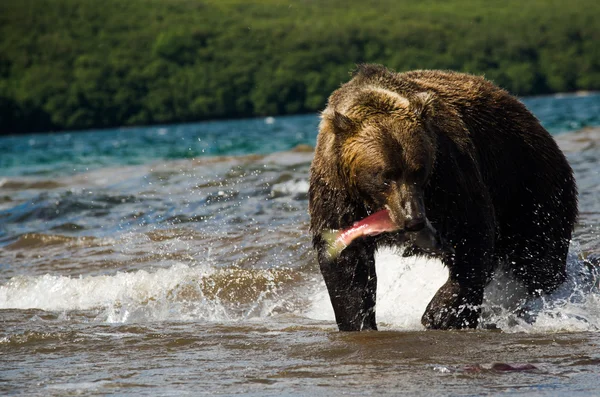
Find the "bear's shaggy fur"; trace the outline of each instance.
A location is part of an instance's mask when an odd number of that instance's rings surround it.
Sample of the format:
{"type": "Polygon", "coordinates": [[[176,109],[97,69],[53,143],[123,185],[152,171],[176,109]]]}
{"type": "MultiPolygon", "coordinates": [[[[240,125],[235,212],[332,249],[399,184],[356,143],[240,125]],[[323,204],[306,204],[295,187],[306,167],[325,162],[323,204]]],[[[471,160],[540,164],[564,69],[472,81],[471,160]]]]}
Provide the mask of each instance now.
{"type": "Polygon", "coordinates": [[[554,140],[529,111],[515,98],[481,77],[446,71],[415,71],[396,74],[379,65],[360,65],[351,80],[332,93],[323,114],[310,179],[309,202],[313,240],[340,330],[376,329],[375,311],[376,281],[374,254],[380,244],[409,246],[408,252],[439,257],[449,269],[449,278],[430,302],[422,318],[423,326],[435,329],[477,327],[484,288],[495,269],[506,265],[533,295],[551,292],[565,280],[567,252],[577,214],[577,192],[572,170],[554,140]],[[329,257],[321,232],[331,229],[343,229],[385,207],[400,230],[355,240],[336,258],[329,257]],[[422,244],[415,234],[429,234],[436,244],[422,244]]]}

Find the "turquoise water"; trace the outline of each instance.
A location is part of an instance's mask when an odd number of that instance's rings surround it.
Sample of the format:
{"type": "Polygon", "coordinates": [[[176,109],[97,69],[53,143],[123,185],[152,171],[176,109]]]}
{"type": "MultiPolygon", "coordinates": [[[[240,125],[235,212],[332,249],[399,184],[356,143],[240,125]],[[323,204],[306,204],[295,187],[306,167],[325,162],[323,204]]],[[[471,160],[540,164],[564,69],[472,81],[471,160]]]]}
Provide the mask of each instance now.
{"type": "Polygon", "coordinates": [[[101,130],[79,131],[64,133],[35,134],[0,138],[0,175],[61,175],[86,171],[114,165],[131,165],[142,164],[157,160],[189,159],[207,156],[258,154],[264,154],[288,150],[300,144],[314,145],[319,118],[315,115],[281,117],[271,124],[269,119],[249,119],[188,124],[101,130]]]}
{"type": "MultiPolygon", "coordinates": [[[[159,159],[187,159],[209,156],[264,154],[288,150],[302,144],[314,145],[317,132],[318,116],[310,115],[283,117],[275,119],[251,119],[119,129],[82,131],[65,133],[33,134],[22,136],[0,138],[0,175],[48,175],[81,172],[113,165],[129,165],[142,164],[159,159]]],[[[600,94],[591,94],[586,96],[536,97],[523,100],[551,133],[558,134],[574,131],[587,127],[600,125],[600,94]]]]}
{"type": "Polygon", "coordinates": [[[378,289],[377,316],[383,332],[354,334],[337,333],[330,303],[309,241],[307,204],[308,174],[319,121],[316,115],[0,137],[0,394],[49,395],[184,395],[358,395],[591,395],[599,389],[600,300],[598,277],[581,258],[600,253],[600,95],[526,98],[525,103],[553,134],[573,167],[579,187],[580,216],[569,255],[569,281],[554,295],[528,303],[536,321],[524,323],[507,302],[519,289],[498,277],[486,290],[484,322],[496,324],[503,331],[430,332],[422,329],[419,316],[448,273],[438,261],[399,257],[397,252],[383,251],[377,255],[378,289]]]}

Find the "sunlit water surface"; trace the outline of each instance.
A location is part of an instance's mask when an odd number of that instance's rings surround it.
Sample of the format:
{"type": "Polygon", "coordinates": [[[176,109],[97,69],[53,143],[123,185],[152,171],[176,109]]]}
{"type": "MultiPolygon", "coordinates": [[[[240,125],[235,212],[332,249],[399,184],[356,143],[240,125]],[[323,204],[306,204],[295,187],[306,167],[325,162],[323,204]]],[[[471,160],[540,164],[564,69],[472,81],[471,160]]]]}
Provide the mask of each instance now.
{"type": "Polygon", "coordinates": [[[528,98],[526,103],[556,137],[575,170],[579,186],[581,214],[569,255],[569,281],[552,296],[527,302],[528,316],[516,316],[520,287],[500,273],[486,291],[482,330],[445,332],[424,331],[419,321],[426,304],[448,275],[438,261],[402,257],[390,250],[378,253],[378,316],[381,332],[339,333],[335,328],[331,306],[309,242],[307,204],[308,174],[318,121],[315,115],[113,130],[0,137],[0,393],[32,395],[119,394],[146,395],[484,395],[519,394],[535,396],[595,394],[600,388],[600,296],[597,269],[584,260],[600,253],[600,128],[600,95],[528,98]]]}

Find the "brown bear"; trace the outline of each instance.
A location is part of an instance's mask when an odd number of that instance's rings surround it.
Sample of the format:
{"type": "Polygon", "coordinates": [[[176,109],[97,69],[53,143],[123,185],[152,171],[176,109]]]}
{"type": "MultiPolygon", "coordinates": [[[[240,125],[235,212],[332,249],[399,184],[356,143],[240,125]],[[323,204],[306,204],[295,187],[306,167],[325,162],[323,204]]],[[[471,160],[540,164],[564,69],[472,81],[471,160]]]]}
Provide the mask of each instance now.
{"type": "Polygon", "coordinates": [[[440,258],[449,270],[449,279],[436,293],[422,317],[423,326],[433,329],[472,328],[477,326],[485,287],[495,269],[505,266],[535,295],[551,292],[566,279],[566,258],[577,213],[577,191],[572,169],[553,139],[521,102],[482,77],[447,71],[427,70],[395,73],[380,65],[360,65],[351,80],[332,93],[322,114],[314,160],[311,166],[309,197],[310,225],[321,271],[328,289],[339,329],[344,331],[375,330],[376,277],[374,255],[378,246],[406,246],[408,252],[440,258]],[[376,213],[382,213],[389,224],[396,225],[354,239],[338,256],[331,256],[324,232],[348,228],[376,213]]]}

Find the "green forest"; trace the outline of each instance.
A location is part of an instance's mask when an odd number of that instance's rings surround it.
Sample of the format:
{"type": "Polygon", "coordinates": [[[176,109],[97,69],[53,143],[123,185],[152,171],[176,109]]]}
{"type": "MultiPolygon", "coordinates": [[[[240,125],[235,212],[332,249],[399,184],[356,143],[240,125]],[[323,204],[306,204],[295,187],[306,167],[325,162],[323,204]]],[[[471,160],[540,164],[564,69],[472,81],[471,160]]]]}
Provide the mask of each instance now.
{"type": "Polygon", "coordinates": [[[600,0],[508,0],[500,1],[478,0],[415,1],[401,0],[104,0],[4,0],[0,2],[0,133],[96,128],[314,112],[324,107],[328,95],[349,77],[349,71],[362,62],[378,62],[398,71],[438,68],[481,74],[515,94],[528,95],[600,89],[600,0]]]}

